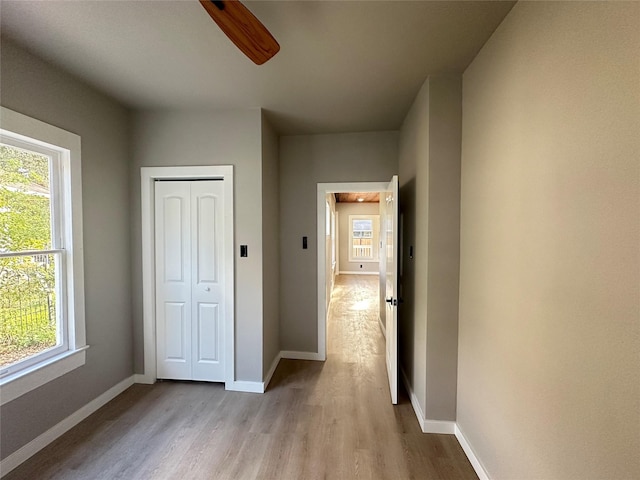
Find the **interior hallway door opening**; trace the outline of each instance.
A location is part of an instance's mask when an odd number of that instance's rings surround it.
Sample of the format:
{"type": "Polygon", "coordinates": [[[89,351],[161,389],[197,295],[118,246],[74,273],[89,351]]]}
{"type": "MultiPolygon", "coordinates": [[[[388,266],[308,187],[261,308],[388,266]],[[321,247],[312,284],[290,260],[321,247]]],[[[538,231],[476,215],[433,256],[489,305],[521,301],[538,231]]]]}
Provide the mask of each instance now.
{"type": "Polygon", "coordinates": [[[397,216],[397,176],[393,176],[391,183],[378,182],[319,183],[317,187],[317,227],[318,315],[317,319],[318,329],[318,359],[327,360],[327,317],[331,293],[333,270],[330,262],[327,236],[331,234],[331,222],[327,210],[331,194],[355,192],[376,192],[380,194],[380,239],[375,248],[379,248],[379,322],[386,339],[386,354],[391,400],[393,404],[397,403],[398,366],[397,361],[397,302],[394,297],[397,291],[397,237],[398,233],[397,216]]]}

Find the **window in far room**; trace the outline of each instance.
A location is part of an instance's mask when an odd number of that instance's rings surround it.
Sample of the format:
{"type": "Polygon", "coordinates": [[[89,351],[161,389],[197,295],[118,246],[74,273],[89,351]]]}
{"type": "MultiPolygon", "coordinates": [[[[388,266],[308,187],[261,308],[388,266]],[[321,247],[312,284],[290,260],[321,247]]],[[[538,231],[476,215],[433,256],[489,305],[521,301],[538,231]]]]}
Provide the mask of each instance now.
{"type": "Polygon", "coordinates": [[[377,227],[378,215],[349,215],[350,237],[349,262],[368,261],[377,261],[378,257],[378,249],[375,247],[377,243],[377,227]]]}

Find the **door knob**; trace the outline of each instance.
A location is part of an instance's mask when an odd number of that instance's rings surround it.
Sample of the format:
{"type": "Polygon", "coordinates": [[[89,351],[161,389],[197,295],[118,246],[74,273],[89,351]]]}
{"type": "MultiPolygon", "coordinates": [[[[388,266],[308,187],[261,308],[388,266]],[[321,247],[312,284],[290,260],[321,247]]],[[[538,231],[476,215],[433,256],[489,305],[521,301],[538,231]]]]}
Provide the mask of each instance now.
{"type": "Polygon", "coordinates": [[[205,287],[205,291],[209,292],[210,291],[210,287],[205,287]]]}
{"type": "Polygon", "coordinates": [[[386,302],[391,304],[393,302],[393,298],[386,298],[386,300],[385,298],[386,302]]]}

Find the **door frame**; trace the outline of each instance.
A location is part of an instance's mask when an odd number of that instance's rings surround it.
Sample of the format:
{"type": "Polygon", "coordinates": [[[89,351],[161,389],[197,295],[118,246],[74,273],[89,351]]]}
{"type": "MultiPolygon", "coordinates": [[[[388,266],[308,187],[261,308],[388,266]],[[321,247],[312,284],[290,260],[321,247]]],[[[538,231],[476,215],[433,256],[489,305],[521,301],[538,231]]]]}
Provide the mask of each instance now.
{"type": "Polygon", "coordinates": [[[223,253],[225,260],[225,310],[226,314],[224,319],[225,333],[225,389],[230,389],[235,379],[235,333],[234,329],[235,307],[234,272],[234,220],[233,165],[215,166],[141,167],[142,286],[144,369],[144,375],[136,375],[136,382],[151,384],[157,381],[155,294],[155,247],[154,243],[155,225],[154,217],[155,207],[154,184],[156,180],[224,180],[224,199],[225,203],[224,216],[225,224],[223,253]]]}
{"type": "Polygon", "coordinates": [[[326,306],[326,282],[327,282],[325,269],[326,265],[326,195],[332,193],[369,192],[385,192],[388,186],[388,182],[345,182],[341,183],[317,183],[317,190],[317,293],[318,297],[317,302],[318,313],[317,317],[318,333],[318,346],[317,359],[322,361],[326,360],[327,315],[328,313],[326,306]]]}

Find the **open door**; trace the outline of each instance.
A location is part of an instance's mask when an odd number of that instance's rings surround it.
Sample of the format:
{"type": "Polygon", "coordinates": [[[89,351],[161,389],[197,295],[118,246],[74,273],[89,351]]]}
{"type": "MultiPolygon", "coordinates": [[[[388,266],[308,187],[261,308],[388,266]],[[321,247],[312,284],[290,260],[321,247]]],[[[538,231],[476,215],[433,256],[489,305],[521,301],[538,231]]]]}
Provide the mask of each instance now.
{"type": "Polygon", "coordinates": [[[386,326],[386,361],[392,404],[398,404],[398,344],[397,335],[398,313],[398,241],[399,237],[398,224],[398,177],[394,175],[385,193],[384,206],[384,229],[385,237],[384,242],[386,257],[386,286],[385,290],[386,310],[385,320],[386,326]]]}

